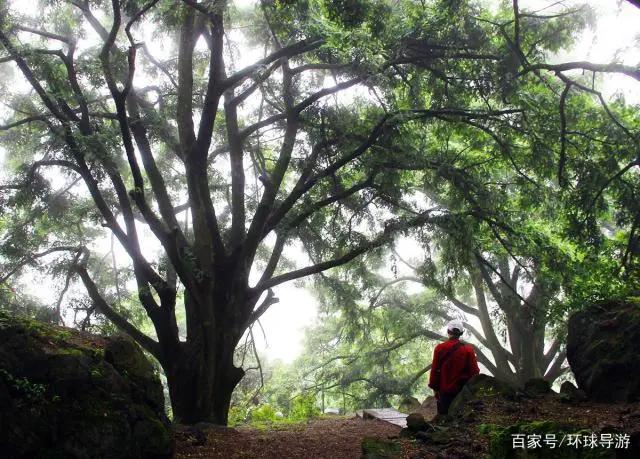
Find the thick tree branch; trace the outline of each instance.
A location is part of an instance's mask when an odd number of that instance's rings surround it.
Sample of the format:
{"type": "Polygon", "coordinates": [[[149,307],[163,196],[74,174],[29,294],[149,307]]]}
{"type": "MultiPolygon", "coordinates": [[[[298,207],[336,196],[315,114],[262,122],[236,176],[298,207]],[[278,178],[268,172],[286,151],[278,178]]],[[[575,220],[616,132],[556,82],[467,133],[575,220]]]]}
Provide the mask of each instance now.
{"type": "Polygon", "coordinates": [[[140,331],[110,306],[109,306],[100,293],[96,285],[91,278],[84,266],[76,265],[75,270],[80,277],[89,295],[97,309],[119,328],[130,336],[146,350],[157,358],[160,358],[160,348],[158,343],[140,331]]]}
{"type": "Polygon", "coordinates": [[[555,339],[550,346],[549,350],[543,355],[543,366],[545,370],[547,369],[555,357],[558,352],[560,348],[561,344],[560,340],[555,339]]]}
{"type": "Polygon", "coordinates": [[[334,259],[322,262],[284,274],[274,277],[263,282],[258,283],[252,290],[256,292],[262,291],[285,282],[321,272],[347,263],[366,252],[389,242],[392,236],[398,232],[409,228],[426,224],[436,224],[452,216],[446,215],[433,216],[429,211],[408,221],[397,221],[387,222],[384,230],[380,234],[370,241],[361,244],[341,256],[334,259]]]}
{"type": "Polygon", "coordinates": [[[25,25],[19,24],[15,25],[15,29],[35,34],[47,38],[64,42],[65,43],[70,44],[72,40],[68,37],[38,29],[32,28],[25,25]]]}
{"type": "Polygon", "coordinates": [[[279,302],[279,298],[275,297],[275,295],[272,289],[268,289],[266,298],[263,301],[258,307],[256,307],[247,320],[247,324],[250,325],[259,319],[267,310],[270,306],[279,302]]]}
{"type": "Polygon", "coordinates": [[[221,81],[225,78],[223,51],[223,40],[224,34],[223,19],[221,15],[214,14],[211,20],[211,52],[209,66],[207,87],[203,104],[197,136],[197,150],[193,153],[200,156],[199,160],[206,162],[206,158],[211,142],[214,125],[218,109],[220,99],[225,89],[221,81]]]}
{"type": "Polygon", "coordinates": [[[193,121],[193,56],[196,39],[196,34],[194,28],[195,16],[192,11],[185,11],[185,17],[180,32],[180,36],[178,48],[178,88],[176,112],[176,119],[178,127],[180,142],[187,150],[191,150],[196,140],[193,121]]]}
{"type": "Polygon", "coordinates": [[[569,62],[557,64],[552,64],[542,63],[525,65],[523,69],[517,76],[521,76],[527,73],[538,70],[546,70],[554,72],[560,72],[572,70],[584,70],[596,72],[611,73],[621,73],[640,81],[640,69],[638,68],[615,63],[603,64],[598,64],[585,61],[580,61],[576,62],[569,62]]]}
{"type": "Polygon", "coordinates": [[[290,57],[314,50],[320,47],[324,42],[324,40],[311,40],[305,39],[296,43],[279,49],[268,56],[226,78],[222,83],[225,90],[236,85],[246,78],[251,77],[254,73],[267,67],[272,63],[286,57],[290,57]]]}
{"type": "Polygon", "coordinates": [[[193,59],[195,44],[201,28],[200,24],[196,24],[196,18],[193,9],[187,9],[180,33],[178,65],[177,123],[187,176],[187,184],[190,205],[192,212],[195,243],[195,254],[199,261],[201,270],[210,274],[214,257],[222,257],[226,255],[209,190],[206,160],[219,99],[221,94],[216,84],[220,77],[216,72],[222,71],[216,65],[221,64],[222,30],[215,27],[216,47],[212,52],[209,68],[209,80],[205,107],[201,117],[198,137],[196,138],[193,120],[193,59]]]}
{"type": "Polygon", "coordinates": [[[230,243],[232,252],[241,243],[245,235],[246,214],[245,207],[245,184],[244,161],[244,154],[243,143],[239,133],[237,107],[236,105],[232,103],[233,95],[232,91],[225,94],[225,116],[227,136],[229,142],[230,152],[229,157],[230,161],[232,186],[231,191],[232,222],[230,243]]]}
{"type": "Polygon", "coordinates": [[[258,283],[260,283],[269,279],[272,278],[282,254],[285,244],[287,240],[286,236],[278,234],[271,254],[266,267],[258,283]]]}

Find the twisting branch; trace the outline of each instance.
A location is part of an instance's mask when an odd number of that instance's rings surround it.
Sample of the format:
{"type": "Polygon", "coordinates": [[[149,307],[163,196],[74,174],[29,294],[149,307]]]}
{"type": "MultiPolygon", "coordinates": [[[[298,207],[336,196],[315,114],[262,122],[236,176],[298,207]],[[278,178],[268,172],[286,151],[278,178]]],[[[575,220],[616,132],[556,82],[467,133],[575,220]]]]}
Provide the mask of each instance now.
{"type": "Polygon", "coordinates": [[[39,253],[26,255],[23,259],[16,264],[11,270],[4,274],[0,278],[0,284],[4,283],[12,276],[23,267],[30,263],[34,262],[38,259],[44,257],[53,253],[62,252],[76,252],[80,251],[83,247],[64,245],[66,246],[56,246],[39,253]]]}
{"type": "Polygon", "coordinates": [[[19,24],[15,25],[15,29],[35,34],[47,38],[64,42],[65,43],[69,44],[73,41],[68,37],[42,30],[29,27],[24,25],[19,24]]]}

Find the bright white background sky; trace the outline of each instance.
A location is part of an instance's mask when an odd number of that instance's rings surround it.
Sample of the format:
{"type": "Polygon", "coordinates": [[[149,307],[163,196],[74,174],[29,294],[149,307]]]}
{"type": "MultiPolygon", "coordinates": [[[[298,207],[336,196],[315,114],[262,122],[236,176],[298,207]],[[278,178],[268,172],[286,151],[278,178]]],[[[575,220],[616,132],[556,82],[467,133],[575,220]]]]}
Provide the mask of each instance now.
{"type": "MultiPolygon", "coordinates": [[[[597,23],[593,29],[585,31],[572,51],[557,56],[556,61],[585,60],[601,63],[611,62],[617,55],[617,61],[634,66],[640,64],[640,10],[626,1],[606,0],[597,0],[588,2],[596,11],[597,23]]],[[[317,316],[317,301],[307,290],[290,283],[277,287],[275,291],[281,302],[272,306],[264,315],[261,321],[266,334],[266,342],[258,329],[255,334],[260,352],[266,355],[269,360],[280,359],[288,363],[298,356],[301,350],[305,328],[313,324],[317,316]]],[[[603,83],[603,91],[608,98],[618,92],[622,92],[628,102],[640,103],[640,83],[627,76],[606,76],[603,83]]],[[[539,10],[555,2],[551,0],[521,0],[520,5],[523,10],[539,10]]],[[[33,293],[47,301],[56,301],[51,299],[51,289],[43,289],[41,284],[34,283],[32,287],[33,293]]],[[[252,62],[256,56],[243,50],[240,61],[236,63],[239,68],[252,62]]],[[[406,239],[399,247],[401,254],[410,258],[414,245],[406,239]]],[[[14,8],[26,13],[31,8],[28,0],[12,1],[14,8]]],[[[152,54],[162,55],[162,51],[152,40],[147,40],[152,54]]],[[[255,4],[255,0],[236,0],[237,5],[248,6],[255,4]]],[[[4,154],[0,148],[0,163],[4,154]]],[[[4,114],[0,108],[0,118],[4,114]]],[[[21,84],[18,78],[17,85],[21,84]]],[[[572,4],[578,2],[566,2],[572,4]]]]}

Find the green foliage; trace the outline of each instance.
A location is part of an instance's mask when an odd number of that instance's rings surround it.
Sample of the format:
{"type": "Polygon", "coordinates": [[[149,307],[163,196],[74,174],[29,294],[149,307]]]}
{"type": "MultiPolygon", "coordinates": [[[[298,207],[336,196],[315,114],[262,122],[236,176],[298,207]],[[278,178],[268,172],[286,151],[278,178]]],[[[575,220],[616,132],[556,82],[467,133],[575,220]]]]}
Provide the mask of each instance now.
{"type": "Polygon", "coordinates": [[[253,423],[265,423],[274,422],[277,420],[276,415],[276,409],[268,404],[264,404],[251,411],[251,419],[253,423]]]}
{"type": "Polygon", "coordinates": [[[16,377],[4,369],[0,369],[0,376],[4,383],[8,384],[9,387],[30,403],[40,403],[44,401],[44,397],[47,389],[46,385],[29,381],[29,379],[25,378],[16,377]]]}
{"type": "Polygon", "coordinates": [[[358,264],[351,270],[344,270],[344,277],[325,277],[323,282],[317,285],[323,311],[320,320],[311,328],[307,330],[305,348],[302,356],[296,363],[306,386],[314,389],[322,400],[324,407],[337,407],[346,412],[364,408],[394,406],[402,396],[415,396],[423,399],[427,394],[425,367],[431,359],[433,343],[429,341],[428,323],[432,321],[438,327],[442,320],[430,316],[430,312],[439,309],[439,302],[428,293],[421,295],[407,295],[400,282],[396,288],[388,287],[380,295],[383,282],[367,269],[356,275],[358,264]]]}
{"type": "Polygon", "coordinates": [[[361,448],[362,446],[362,459],[389,459],[401,456],[401,444],[397,441],[366,437],[362,441],[361,448]]]}
{"type": "Polygon", "coordinates": [[[228,415],[228,424],[232,427],[244,424],[246,420],[247,414],[247,410],[243,407],[236,405],[231,405],[228,415]]]}
{"type": "MultiPolygon", "coordinates": [[[[20,278],[43,272],[65,286],[79,263],[77,247],[89,247],[94,253],[83,261],[105,303],[143,333],[158,338],[149,314],[162,329],[183,331],[189,294],[223,289],[216,276],[233,274],[233,289],[219,298],[254,298],[252,287],[235,282],[267,266],[275,232],[287,248],[302,247],[312,262],[357,260],[324,276],[316,286],[323,322],[309,332],[306,354],[291,368],[275,368],[267,381],[297,377],[298,383],[264,388],[270,399],[257,414],[270,420],[270,404],[296,418],[313,414],[311,397],[346,408],[389,403],[396,395],[425,394],[424,371],[434,333],[449,312],[447,298],[473,299],[469,269],[480,256],[490,265],[523,266],[525,282],[540,284],[545,302],[527,318],[561,325],[568,312],[607,296],[627,296],[638,290],[640,182],[637,166],[640,110],[618,98],[604,106],[589,77],[527,70],[526,66],[546,63],[552,54],[567,49],[595,18],[588,6],[547,18],[525,13],[514,20],[512,3],[491,8],[472,0],[395,1],[377,0],[267,0],[243,9],[230,2],[197,2],[209,17],[181,2],[160,0],[129,28],[136,53],[136,71],[122,124],[120,101],[106,98],[110,76],[120,92],[129,76],[129,36],[120,29],[108,54],[95,41],[112,18],[112,5],[104,0],[82,4],[43,0],[31,15],[21,15],[2,3],[3,52],[20,54],[21,70],[36,90],[21,92],[21,86],[0,81],[0,93],[9,108],[1,134],[7,180],[0,189],[0,307],[35,315],[35,301],[15,293],[20,278]],[[418,280],[430,289],[410,294],[398,283],[398,262],[385,248],[396,237],[411,237],[419,246],[418,280]],[[310,49],[270,63],[247,67],[236,87],[224,87],[213,99],[208,88],[227,81],[253,51],[265,56],[301,42],[310,49]],[[197,138],[202,155],[193,154],[193,136],[184,132],[224,92],[209,139],[197,138]],[[145,259],[133,270],[132,261],[119,259],[117,242],[108,250],[101,244],[110,229],[126,242],[129,257],[145,259]],[[218,23],[208,21],[218,13],[224,29],[223,64],[210,67],[218,23]],[[184,222],[166,216],[188,197],[190,206],[210,200],[210,208],[190,209],[184,222]],[[147,144],[152,153],[135,166],[127,130],[132,130],[139,154],[147,144]],[[142,276],[144,263],[168,283],[170,293],[142,276]],[[283,143],[284,123],[299,115],[297,136],[283,143]],[[239,104],[235,121],[229,99],[256,87],[248,102],[239,104]],[[255,242],[243,230],[264,213],[264,223],[255,242]],[[150,29],[163,58],[155,59],[143,45],[150,29]],[[19,29],[27,23],[63,37],[63,41],[19,29]],[[211,236],[217,224],[224,253],[213,254],[211,236]],[[189,219],[203,214],[208,222],[195,229],[189,219]],[[230,154],[233,137],[240,137],[240,155],[230,154]],[[193,63],[192,76],[177,71],[185,62],[193,63]],[[155,237],[155,243],[138,249],[136,240],[155,237]],[[332,83],[354,88],[331,95],[332,83]],[[183,54],[193,31],[193,56],[183,54]],[[155,315],[156,305],[179,314],[155,315]],[[196,181],[185,179],[193,169],[201,174],[196,181]],[[48,248],[71,248],[44,255],[48,248]],[[276,120],[258,129],[259,120],[276,120]]],[[[49,308],[58,302],[83,330],[114,332],[114,328],[85,296],[59,288],[48,301],[49,308]]],[[[254,369],[234,402],[233,419],[240,419],[264,382],[254,369]]],[[[133,18],[148,2],[134,0],[122,2],[123,17],[133,18]]],[[[296,269],[294,260],[281,259],[274,276],[296,269]]],[[[508,319],[498,310],[491,316],[504,336],[508,319]]],[[[241,333],[248,322],[238,314],[230,320],[241,333]]],[[[246,343],[237,360],[246,366],[251,359],[246,343]]],[[[216,304],[211,311],[228,313],[227,305],[216,304]]]]}
{"type": "Polygon", "coordinates": [[[315,393],[308,393],[300,395],[293,400],[289,413],[288,418],[294,421],[300,421],[309,419],[320,415],[320,410],[317,406],[317,398],[315,393]]]}

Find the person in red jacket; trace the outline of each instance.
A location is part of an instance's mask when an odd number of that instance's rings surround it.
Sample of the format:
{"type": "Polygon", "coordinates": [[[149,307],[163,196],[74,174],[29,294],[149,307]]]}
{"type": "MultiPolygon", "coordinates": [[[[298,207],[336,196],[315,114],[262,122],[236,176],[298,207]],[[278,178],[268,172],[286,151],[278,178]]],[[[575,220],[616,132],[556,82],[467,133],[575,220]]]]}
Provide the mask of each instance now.
{"type": "Polygon", "coordinates": [[[437,400],[438,414],[447,414],[451,403],[455,397],[462,389],[465,383],[479,372],[476,356],[472,346],[459,340],[464,331],[462,323],[457,320],[453,320],[447,324],[448,340],[436,346],[430,373],[429,386],[434,390],[437,400]]]}

